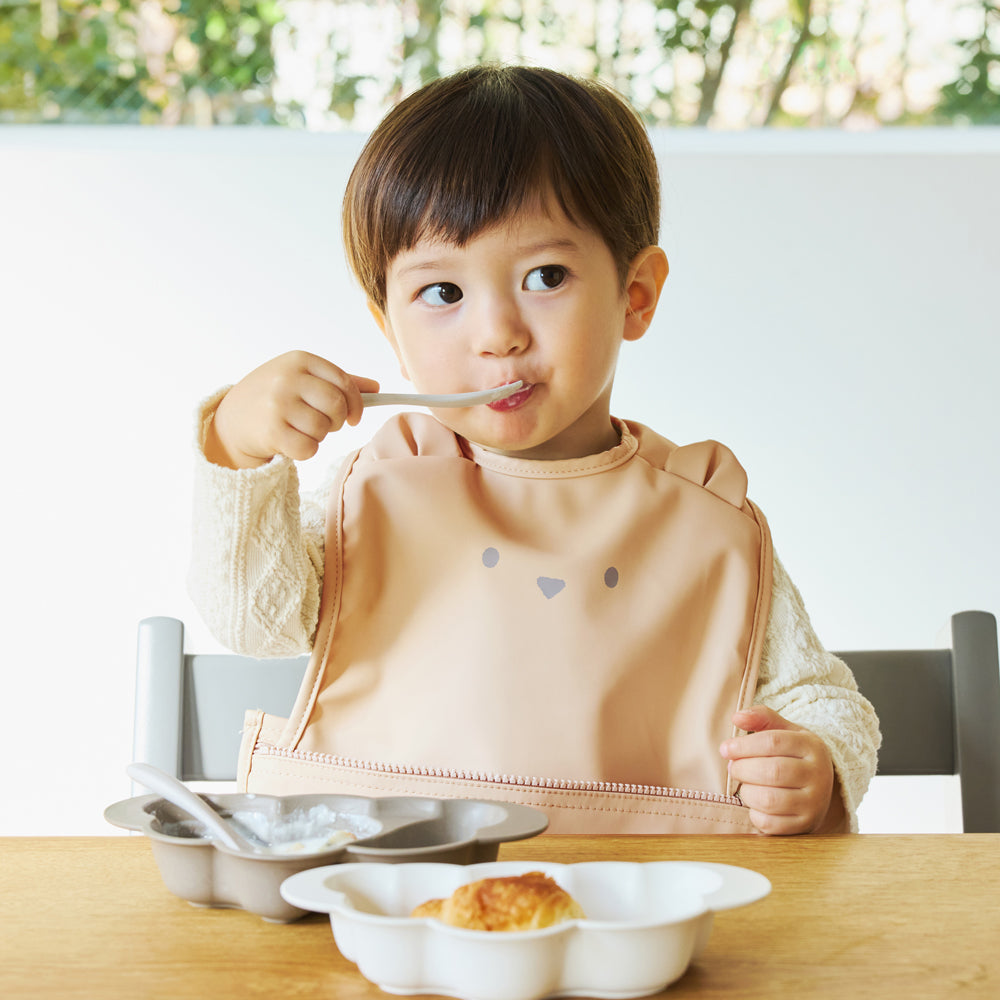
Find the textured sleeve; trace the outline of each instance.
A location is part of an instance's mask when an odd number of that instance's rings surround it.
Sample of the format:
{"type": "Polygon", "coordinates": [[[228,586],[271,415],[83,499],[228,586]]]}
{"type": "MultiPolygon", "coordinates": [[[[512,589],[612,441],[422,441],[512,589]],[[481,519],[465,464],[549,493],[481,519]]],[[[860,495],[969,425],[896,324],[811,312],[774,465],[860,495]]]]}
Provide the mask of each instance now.
{"type": "Polygon", "coordinates": [[[187,590],[210,631],[222,644],[240,654],[261,657],[284,657],[310,652],[317,627],[324,562],[324,530],[327,487],[301,499],[295,462],[280,456],[260,468],[233,470],[210,463],[204,456],[205,429],[225,390],[205,401],[197,411],[192,550],[187,590]]]}
{"type": "Polygon", "coordinates": [[[877,753],[881,740],[878,720],[872,706],[859,692],[853,674],[844,662],[825,650],[814,632],[800,595],[779,561],[775,557],[772,601],[763,647],[755,701],[772,709],[787,719],[819,735],[830,750],[852,831],[857,831],[857,808],[876,770],[877,753]]]}

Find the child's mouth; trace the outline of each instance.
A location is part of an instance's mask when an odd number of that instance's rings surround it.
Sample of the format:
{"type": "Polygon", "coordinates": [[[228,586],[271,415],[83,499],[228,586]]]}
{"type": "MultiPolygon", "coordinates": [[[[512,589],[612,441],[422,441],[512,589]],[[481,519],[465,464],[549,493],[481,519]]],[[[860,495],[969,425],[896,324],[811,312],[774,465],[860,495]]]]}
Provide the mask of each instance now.
{"type": "Polygon", "coordinates": [[[529,383],[511,395],[488,404],[489,408],[498,412],[504,412],[516,409],[525,404],[532,394],[534,390],[534,385],[529,383]]]}

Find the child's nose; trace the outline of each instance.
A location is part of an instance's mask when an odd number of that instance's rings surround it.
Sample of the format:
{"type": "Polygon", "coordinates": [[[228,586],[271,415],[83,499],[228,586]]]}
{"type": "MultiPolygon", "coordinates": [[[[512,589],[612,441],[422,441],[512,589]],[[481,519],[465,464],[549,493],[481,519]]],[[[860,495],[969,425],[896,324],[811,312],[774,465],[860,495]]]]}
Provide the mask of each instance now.
{"type": "Polygon", "coordinates": [[[506,356],[523,352],[530,343],[531,337],[529,327],[516,309],[502,304],[496,304],[483,310],[478,320],[477,345],[480,353],[498,356],[506,356]]]}

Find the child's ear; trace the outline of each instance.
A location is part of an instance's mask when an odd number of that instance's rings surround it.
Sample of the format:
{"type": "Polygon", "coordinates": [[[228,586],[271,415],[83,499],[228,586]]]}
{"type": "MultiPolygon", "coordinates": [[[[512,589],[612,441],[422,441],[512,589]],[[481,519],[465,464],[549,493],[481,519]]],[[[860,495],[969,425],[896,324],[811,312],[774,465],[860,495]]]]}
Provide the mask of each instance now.
{"type": "Polygon", "coordinates": [[[637,340],[646,332],[654,316],[660,294],[669,271],[669,264],[664,251],[659,246],[649,246],[640,251],[630,263],[625,290],[628,305],[623,335],[625,340],[637,340]]]}
{"type": "Polygon", "coordinates": [[[367,299],[367,305],[368,309],[375,321],[392,348],[397,358],[403,378],[408,381],[410,380],[391,326],[385,313],[373,300],[367,299]]]}

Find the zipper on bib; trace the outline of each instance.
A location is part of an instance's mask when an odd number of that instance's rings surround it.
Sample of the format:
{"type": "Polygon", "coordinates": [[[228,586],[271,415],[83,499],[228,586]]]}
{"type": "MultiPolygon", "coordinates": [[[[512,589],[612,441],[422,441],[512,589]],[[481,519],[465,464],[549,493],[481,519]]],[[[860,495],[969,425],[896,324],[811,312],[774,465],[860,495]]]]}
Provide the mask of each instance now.
{"type": "Polygon", "coordinates": [[[303,751],[278,747],[257,741],[254,750],[255,755],[283,758],[365,771],[421,777],[447,779],[523,788],[532,788],[579,792],[591,792],[671,798],[737,805],[742,805],[740,798],[700,790],[602,781],[578,781],[530,776],[496,775],[452,769],[435,769],[350,758],[316,751],[303,751]]]}

